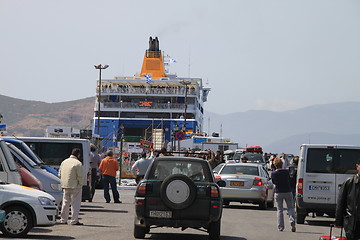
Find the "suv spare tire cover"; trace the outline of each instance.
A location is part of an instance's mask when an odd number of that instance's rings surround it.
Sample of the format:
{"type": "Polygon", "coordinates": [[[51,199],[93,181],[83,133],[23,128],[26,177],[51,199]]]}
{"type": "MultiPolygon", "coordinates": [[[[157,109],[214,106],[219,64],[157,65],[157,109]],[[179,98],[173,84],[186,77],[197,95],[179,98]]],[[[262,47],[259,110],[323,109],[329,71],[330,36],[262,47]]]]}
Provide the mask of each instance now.
{"type": "Polygon", "coordinates": [[[182,209],[186,208],[192,204],[196,196],[196,187],[192,180],[188,177],[182,174],[175,174],[171,175],[164,179],[160,189],[160,195],[162,199],[166,206],[173,209],[182,209]]]}

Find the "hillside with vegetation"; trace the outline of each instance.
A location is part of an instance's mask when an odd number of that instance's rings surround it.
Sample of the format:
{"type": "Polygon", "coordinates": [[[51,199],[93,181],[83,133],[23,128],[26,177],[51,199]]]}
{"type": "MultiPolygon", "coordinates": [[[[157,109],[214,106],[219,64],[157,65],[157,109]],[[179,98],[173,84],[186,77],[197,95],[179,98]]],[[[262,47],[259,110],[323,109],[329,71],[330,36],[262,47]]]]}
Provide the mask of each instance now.
{"type": "Polygon", "coordinates": [[[2,123],[7,125],[7,135],[28,136],[44,136],[46,127],[49,126],[70,126],[79,129],[87,129],[91,128],[91,121],[93,116],[93,112],[95,97],[90,97],[72,101],[53,103],[49,103],[38,101],[23,100],[2,95],[0,95],[0,112],[3,117],[2,123]]]}

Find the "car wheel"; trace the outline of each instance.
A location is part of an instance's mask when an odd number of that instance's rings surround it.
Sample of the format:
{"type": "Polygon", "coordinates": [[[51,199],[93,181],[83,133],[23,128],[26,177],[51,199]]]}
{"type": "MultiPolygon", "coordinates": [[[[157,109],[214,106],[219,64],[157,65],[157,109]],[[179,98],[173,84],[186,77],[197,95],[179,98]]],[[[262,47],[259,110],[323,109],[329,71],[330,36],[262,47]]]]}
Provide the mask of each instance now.
{"type": "Polygon", "coordinates": [[[296,208],[296,223],[299,224],[303,224],[305,223],[305,219],[307,215],[308,214],[300,213],[300,212],[297,206],[296,208]]]}
{"type": "Polygon", "coordinates": [[[272,200],[268,202],[267,205],[269,208],[274,208],[274,200],[272,200]]]}
{"type": "Polygon", "coordinates": [[[218,221],[210,223],[208,230],[209,236],[209,240],[219,240],[220,238],[221,221],[221,219],[218,220],[218,221]]]}
{"type": "Polygon", "coordinates": [[[23,207],[17,206],[13,206],[5,209],[4,210],[6,211],[6,215],[4,220],[5,221],[0,224],[0,229],[3,233],[5,236],[14,237],[18,237],[26,235],[30,230],[33,226],[33,220],[31,215],[30,212],[23,207]]]}
{"type": "Polygon", "coordinates": [[[166,206],[173,209],[182,209],[186,208],[192,204],[196,196],[196,187],[190,178],[184,175],[180,174],[174,174],[164,179],[160,189],[160,195],[162,199],[166,206]]]}
{"type": "Polygon", "coordinates": [[[142,227],[140,226],[134,225],[134,237],[138,239],[142,239],[145,238],[145,235],[147,231],[147,228],[146,227],[142,227]]]}
{"type": "Polygon", "coordinates": [[[316,212],[316,216],[320,217],[324,216],[324,213],[322,212],[316,212]]]}
{"type": "Polygon", "coordinates": [[[267,200],[263,200],[265,201],[261,201],[259,204],[259,209],[264,210],[268,209],[267,208],[267,200]]]}
{"type": "Polygon", "coordinates": [[[264,210],[266,210],[268,206],[267,207],[267,202],[268,196],[267,193],[264,199],[264,200],[259,203],[259,209],[264,210]]]}

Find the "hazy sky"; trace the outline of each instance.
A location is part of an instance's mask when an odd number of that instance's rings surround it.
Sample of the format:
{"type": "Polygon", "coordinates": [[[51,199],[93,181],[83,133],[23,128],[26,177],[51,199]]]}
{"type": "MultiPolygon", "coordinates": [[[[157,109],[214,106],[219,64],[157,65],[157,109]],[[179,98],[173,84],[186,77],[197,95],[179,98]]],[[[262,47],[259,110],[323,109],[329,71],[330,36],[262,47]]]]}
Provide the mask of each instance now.
{"type": "Polygon", "coordinates": [[[131,76],[140,72],[144,53],[148,46],[149,36],[159,37],[160,49],[178,61],[170,69],[181,77],[200,77],[213,88],[204,107],[209,111],[221,114],[258,109],[281,111],[317,104],[360,100],[360,1],[330,0],[185,0],[178,1],[148,0],[63,0],[59,1],[41,0],[0,0],[0,76],[1,86],[0,94],[21,99],[54,102],[67,101],[94,96],[98,71],[94,69],[94,64],[110,64],[109,68],[103,71],[103,79],[118,76],[131,76]]]}

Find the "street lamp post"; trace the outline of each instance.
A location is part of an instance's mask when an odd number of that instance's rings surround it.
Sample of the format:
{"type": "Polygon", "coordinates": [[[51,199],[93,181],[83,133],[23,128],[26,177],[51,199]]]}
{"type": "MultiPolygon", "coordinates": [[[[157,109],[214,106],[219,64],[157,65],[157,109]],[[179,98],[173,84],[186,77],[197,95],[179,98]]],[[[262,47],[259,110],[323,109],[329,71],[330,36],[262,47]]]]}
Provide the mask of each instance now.
{"type": "Polygon", "coordinates": [[[120,140],[120,160],[119,158],[120,165],[119,163],[120,167],[119,180],[119,186],[121,183],[122,172],[123,158],[123,148],[124,132],[124,127],[122,123],[120,126],[121,131],[120,140]]]}
{"type": "Polygon", "coordinates": [[[184,102],[185,106],[184,111],[184,120],[183,131],[186,132],[186,127],[187,111],[187,86],[192,83],[190,81],[186,81],[184,80],[180,82],[181,84],[185,85],[185,97],[184,102]]]}
{"type": "Polygon", "coordinates": [[[101,89],[102,91],[101,84],[101,80],[102,80],[101,76],[102,70],[107,68],[110,66],[108,65],[104,65],[100,64],[98,65],[94,65],[95,69],[98,69],[99,71],[99,75],[98,92],[98,111],[97,115],[98,119],[97,131],[99,138],[99,150],[100,148],[100,112],[101,94],[101,89]]]}

